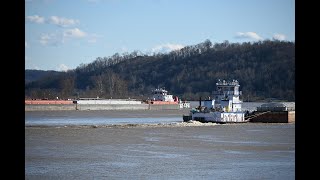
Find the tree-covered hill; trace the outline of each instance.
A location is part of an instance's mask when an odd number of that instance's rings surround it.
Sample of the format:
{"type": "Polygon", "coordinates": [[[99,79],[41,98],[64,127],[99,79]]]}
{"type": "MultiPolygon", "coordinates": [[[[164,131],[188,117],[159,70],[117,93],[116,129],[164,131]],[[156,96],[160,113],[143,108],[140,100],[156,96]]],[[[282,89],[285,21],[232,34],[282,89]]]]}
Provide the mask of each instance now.
{"type": "Polygon", "coordinates": [[[35,98],[51,98],[57,96],[65,98],[85,97],[126,98],[141,98],[145,99],[151,96],[151,90],[157,87],[165,87],[170,93],[183,99],[192,100],[196,100],[200,97],[208,97],[215,88],[215,84],[218,79],[223,79],[230,80],[235,79],[239,81],[243,95],[242,99],[254,101],[269,98],[291,101],[295,101],[295,43],[284,41],[272,41],[268,40],[252,43],[248,42],[240,43],[232,43],[226,42],[213,44],[208,40],[198,44],[185,47],[179,50],[164,54],[161,53],[150,55],[143,54],[137,51],[130,53],[126,53],[121,55],[117,53],[110,57],[100,57],[91,63],[87,64],[81,64],[75,69],[59,75],[49,77],[26,84],[26,97],[35,98]]]}
{"type": "Polygon", "coordinates": [[[64,72],[55,71],[49,70],[51,71],[38,70],[34,70],[28,69],[30,70],[25,70],[25,84],[27,84],[33,81],[36,81],[49,76],[55,76],[64,72]]]}

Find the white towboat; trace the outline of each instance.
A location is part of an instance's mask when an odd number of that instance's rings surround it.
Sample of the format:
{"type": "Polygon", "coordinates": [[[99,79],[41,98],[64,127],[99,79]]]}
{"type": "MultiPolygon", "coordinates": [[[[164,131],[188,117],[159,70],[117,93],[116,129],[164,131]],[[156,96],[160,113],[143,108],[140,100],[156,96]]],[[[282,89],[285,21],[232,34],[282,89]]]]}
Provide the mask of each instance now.
{"type": "Polygon", "coordinates": [[[183,118],[184,121],[188,121],[193,120],[203,122],[226,123],[237,123],[248,122],[245,118],[247,111],[242,111],[241,108],[242,102],[238,97],[243,93],[239,89],[240,86],[238,80],[228,81],[223,80],[219,80],[216,84],[217,90],[213,92],[213,99],[204,100],[204,106],[201,105],[201,100],[200,98],[199,105],[197,108],[191,110],[189,115],[187,116],[184,115],[183,118]]]}
{"type": "Polygon", "coordinates": [[[179,105],[179,107],[180,109],[185,108],[190,108],[190,102],[182,101],[176,96],[174,98],[173,95],[167,93],[169,92],[163,88],[158,88],[154,90],[153,91],[153,95],[152,100],[148,101],[149,104],[160,105],[170,105],[174,104],[175,105],[179,105]]]}

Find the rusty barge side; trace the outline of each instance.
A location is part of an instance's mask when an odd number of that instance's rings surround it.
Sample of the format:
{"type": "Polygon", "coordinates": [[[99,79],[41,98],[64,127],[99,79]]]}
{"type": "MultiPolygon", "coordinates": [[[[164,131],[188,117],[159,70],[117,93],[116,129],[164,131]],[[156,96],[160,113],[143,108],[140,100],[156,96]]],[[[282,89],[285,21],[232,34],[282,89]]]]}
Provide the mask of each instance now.
{"type": "Polygon", "coordinates": [[[248,118],[249,122],[253,122],[272,123],[294,123],[295,121],[295,107],[291,105],[292,106],[289,106],[284,103],[274,102],[263,104],[259,107],[257,107],[257,110],[251,113],[251,114],[248,118]]]}
{"type": "Polygon", "coordinates": [[[252,115],[256,115],[249,119],[249,122],[254,122],[271,123],[294,123],[295,121],[295,111],[267,111],[269,112],[260,113],[259,115],[259,112],[256,112],[252,115]]]}

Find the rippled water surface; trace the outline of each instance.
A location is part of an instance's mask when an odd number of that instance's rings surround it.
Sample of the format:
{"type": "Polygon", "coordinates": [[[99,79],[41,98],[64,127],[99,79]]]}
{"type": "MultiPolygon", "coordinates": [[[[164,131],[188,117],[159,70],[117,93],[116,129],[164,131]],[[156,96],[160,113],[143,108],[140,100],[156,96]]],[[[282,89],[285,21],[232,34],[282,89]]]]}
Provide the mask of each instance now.
{"type": "Polygon", "coordinates": [[[163,127],[143,128],[139,127],[125,128],[93,128],[49,127],[45,128],[27,127],[25,131],[25,169],[26,179],[246,179],[295,179],[295,138],[294,124],[243,124],[239,125],[219,125],[208,127],[163,127]]]}
{"type": "Polygon", "coordinates": [[[65,127],[59,125],[72,124],[84,124],[89,125],[93,124],[118,123],[155,123],[178,122],[182,121],[181,115],[189,111],[164,111],[151,112],[147,111],[135,112],[128,111],[106,112],[94,111],[96,112],[26,112],[25,145],[25,179],[246,179],[295,179],[295,124],[269,124],[257,123],[229,124],[210,126],[188,127],[100,127],[96,128],[86,127],[65,127]],[[47,126],[38,126],[40,124],[47,126]]]}

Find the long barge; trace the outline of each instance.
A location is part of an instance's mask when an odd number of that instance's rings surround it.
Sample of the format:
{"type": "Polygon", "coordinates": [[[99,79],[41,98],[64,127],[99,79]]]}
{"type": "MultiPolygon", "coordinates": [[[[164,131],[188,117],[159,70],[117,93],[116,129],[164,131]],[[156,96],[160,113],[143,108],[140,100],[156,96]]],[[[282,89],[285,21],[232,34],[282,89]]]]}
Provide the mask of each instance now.
{"type": "Polygon", "coordinates": [[[35,111],[58,110],[176,110],[190,108],[190,102],[182,101],[178,99],[178,97],[173,98],[173,95],[168,94],[168,92],[163,88],[158,88],[153,91],[153,96],[151,100],[144,101],[133,99],[114,99],[92,98],[80,98],[72,100],[49,100],[45,99],[39,100],[40,99],[34,100],[36,99],[30,100],[25,100],[25,111],[35,111]]]}

